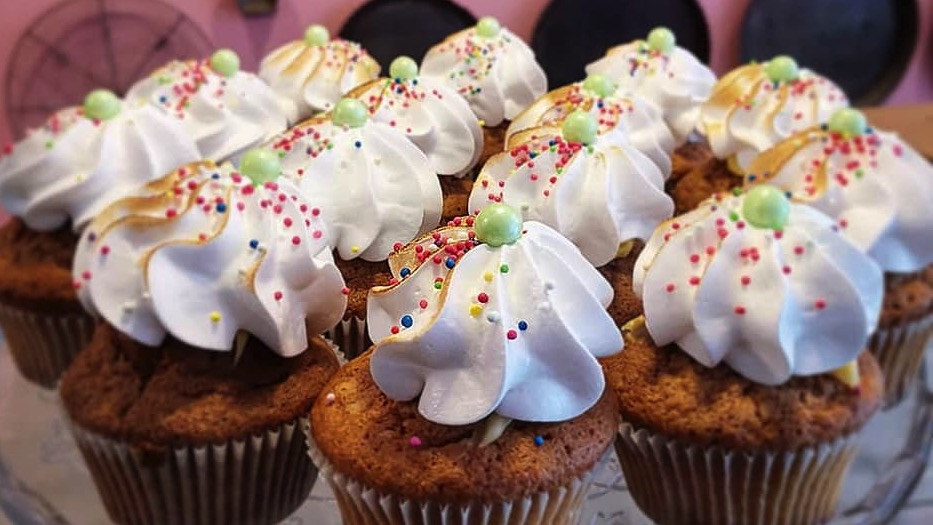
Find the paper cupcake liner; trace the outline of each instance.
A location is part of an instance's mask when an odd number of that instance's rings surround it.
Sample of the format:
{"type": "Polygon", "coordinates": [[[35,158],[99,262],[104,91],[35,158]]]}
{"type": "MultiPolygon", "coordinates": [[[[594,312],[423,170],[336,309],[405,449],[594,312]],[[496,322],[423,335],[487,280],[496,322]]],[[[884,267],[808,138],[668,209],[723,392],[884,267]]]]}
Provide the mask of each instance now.
{"type": "Polygon", "coordinates": [[[322,336],[333,342],[339,349],[347,360],[354,359],[366,351],[372,343],[368,335],[365,320],[354,317],[343,320],[330,330],[325,332],[322,336]]]}
{"type": "Polygon", "coordinates": [[[270,525],[284,520],[307,500],[317,475],[317,470],[309,459],[303,434],[295,421],[260,435],[216,445],[177,447],[166,453],[162,462],[156,466],[144,463],[130,445],[109,439],[70,422],[72,433],[89,469],[108,514],[113,521],[121,525],[166,524],[207,525],[235,524],[270,525]]]}
{"type": "Polygon", "coordinates": [[[90,340],[94,330],[95,323],[92,317],[82,313],[74,314],[48,314],[0,304],[0,325],[14,361],[21,374],[28,380],[46,388],[53,388],[61,375],[77,354],[90,340]]]}
{"type": "Polygon", "coordinates": [[[635,502],[647,516],[660,525],[685,524],[802,525],[824,523],[833,513],[839,498],[844,477],[857,449],[856,436],[848,436],[814,447],[785,452],[739,452],[716,447],[704,447],[679,442],[623,422],[616,443],[616,449],[628,488],[635,502]]]}
{"type": "Polygon", "coordinates": [[[395,495],[382,493],[375,489],[336,471],[317,446],[309,429],[305,426],[309,454],[320,471],[321,478],[327,481],[333,491],[344,525],[545,525],[578,523],[587,492],[593,481],[608,462],[612,452],[611,446],[592,469],[582,474],[566,485],[550,491],[537,493],[520,499],[494,503],[480,502],[454,505],[437,502],[411,500],[395,495]]]}
{"type": "Polygon", "coordinates": [[[933,333],[933,313],[922,318],[909,321],[893,326],[877,330],[869,339],[868,348],[878,361],[885,378],[885,408],[891,408],[904,399],[917,378],[922,364],[927,343],[933,333]]]}

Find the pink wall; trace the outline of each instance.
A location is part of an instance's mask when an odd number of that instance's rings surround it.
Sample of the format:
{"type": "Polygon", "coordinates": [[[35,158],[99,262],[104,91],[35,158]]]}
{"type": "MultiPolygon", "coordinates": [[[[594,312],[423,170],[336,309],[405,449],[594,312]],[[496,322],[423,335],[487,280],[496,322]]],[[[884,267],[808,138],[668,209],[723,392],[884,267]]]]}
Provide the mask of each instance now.
{"type": "MultiPolygon", "coordinates": [[[[218,47],[229,47],[238,51],[246,67],[254,67],[259,57],[275,46],[299,35],[306,25],[313,22],[324,23],[336,31],[365,0],[279,0],[278,14],[270,18],[244,19],[237,10],[235,0],[163,0],[185,13],[206,32],[218,47]]],[[[697,0],[704,10],[713,40],[711,64],[720,73],[735,65],[738,59],[737,43],[742,15],[749,0],[697,0]]],[[[918,0],[920,11],[921,35],[912,64],[903,82],[891,96],[888,102],[909,102],[933,99],[933,0],[918,0]]],[[[0,75],[5,71],[9,56],[22,33],[43,11],[63,0],[32,0],[28,1],[2,0],[0,4],[0,75]]],[[[529,37],[543,8],[550,0],[458,0],[477,15],[489,14],[497,17],[522,37],[529,37]]],[[[9,142],[11,135],[0,105],[0,145],[9,142]]],[[[5,100],[4,87],[0,82],[0,104],[5,100]]]]}

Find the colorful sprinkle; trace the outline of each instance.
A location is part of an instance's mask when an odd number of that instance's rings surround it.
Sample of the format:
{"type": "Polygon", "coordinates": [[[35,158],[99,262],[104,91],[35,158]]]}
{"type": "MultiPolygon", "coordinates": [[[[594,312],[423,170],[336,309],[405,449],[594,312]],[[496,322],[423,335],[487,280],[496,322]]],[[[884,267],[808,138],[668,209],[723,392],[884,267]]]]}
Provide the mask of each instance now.
{"type": "Polygon", "coordinates": [[[402,316],[400,320],[400,324],[406,328],[410,328],[413,324],[413,319],[411,315],[405,314],[407,315],[402,316]]]}
{"type": "Polygon", "coordinates": [[[535,445],[538,447],[543,446],[543,445],[545,441],[544,437],[540,435],[536,435],[533,440],[535,445]]]}

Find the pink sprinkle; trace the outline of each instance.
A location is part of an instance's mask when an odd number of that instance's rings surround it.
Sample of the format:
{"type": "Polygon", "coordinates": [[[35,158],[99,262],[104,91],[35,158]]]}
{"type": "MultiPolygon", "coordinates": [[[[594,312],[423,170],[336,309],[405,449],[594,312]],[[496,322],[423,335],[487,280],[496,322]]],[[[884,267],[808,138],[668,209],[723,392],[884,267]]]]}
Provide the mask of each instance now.
{"type": "Polygon", "coordinates": [[[695,286],[700,284],[700,278],[696,276],[692,276],[689,280],[689,284],[695,286]]]}
{"type": "Polygon", "coordinates": [[[784,266],[782,270],[785,275],[787,275],[791,273],[791,271],[792,271],[790,266],[784,266]]]}
{"type": "Polygon", "coordinates": [[[283,221],[284,226],[287,228],[291,226],[293,222],[291,218],[286,217],[283,221]]]}
{"type": "Polygon", "coordinates": [[[397,252],[402,249],[403,245],[401,242],[397,242],[393,244],[393,251],[397,252]]]}
{"type": "Polygon", "coordinates": [[[676,287],[673,283],[668,283],[666,286],[666,291],[669,293],[671,293],[675,291],[676,287]]]}
{"type": "Polygon", "coordinates": [[[419,304],[420,308],[425,309],[428,307],[428,301],[424,299],[419,300],[419,304]]]}
{"type": "Polygon", "coordinates": [[[89,271],[83,271],[81,275],[84,280],[90,280],[92,276],[91,272],[89,271]]]}
{"type": "Polygon", "coordinates": [[[105,245],[100,248],[100,253],[103,255],[108,255],[110,252],[110,247],[106,245],[105,245]]]}
{"type": "Polygon", "coordinates": [[[318,208],[312,208],[311,212],[313,216],[318,216],[320,213],[320,209],[318,208]]]}
{"type": "MultiPolygon", "coordinates": [[[[409,440],[409,445],[412,447],[419,447],[423,444],[421,439],[417,436],[412,436],[409,440]]],[[[396,328],[398,327],[393,327],[396,328]]]]}
{"type": "Polygon", "coordinates": [[[280,291],[275,291],[273,295],[275,300],[278,301],[280,301],[283,297],[283,293],[280,291]]]}
{"type": "Polygon", "coordinates": [[[177,211],[175,209],[171,208],[165,211],[167,219],[168,218],[172,218],[176,216],[177,215],[177,211]]]}
{"type": "Polygon", "coordinates": [[[826,305],[826,304],[825,300],[821,299],[819,299],[814,302],[814,307],[819,310],[825,309],[826,305]]]}
{"type": "Polygon", "coordinates": [[[344,295],[349,295],[350,291],[350,289],[346,287],[344,287],[343,289],[342,287],[341,293],[344,295]]]}
{"type": "Polygon", "coordinates": [[[690,257],[690,262],[694,264],[698,263],[700,259],[700,256],[697,254],[692,254],[690,257]]]}
{"type": "Polygon", "coordinates": [[[745,286],[749,285],[751,280],[749,276],[742,276],[741,279],[741,283],[744,287],[745,286]]]}
{"type": "Polygon", "coordinates": [[[322,237],[322,231],[320,230],[315,230],[312,234],[313,238],[318,239],[322,237]]]}
{"type": "Polygon", "coordinates": [[[293,236],[291,240],[292,244],[297,246],[298,245],[301,243],[301,239],[297,236],[293,236]]]}
{"type": "Polygon", "coordinates": [[[801,255],[804,253],[804,249],[803,247],[798,245],[794,249],[794,253],[797,255],[801,255]]]}
{"type": "Polygon", "coordinates": [[[741,306],[736,306],[734,310],[735,314],[739,315],[743,315],[746,313],[746,309],[743,306],[739,305],[741,306]]]}
{"type": "Polygon", "coordinates": [[[483,303],[487,303],[489,299],[488,295],[484,292],[481,292],[477,297],[478,302],[483,303]]]}
{"type": "Polygon", "coordinates": [[[509,330],[507,333],[507,337],[509,340],[513,340],[517,338],[518,335],[516,331],[514,330],[509,330]]]}

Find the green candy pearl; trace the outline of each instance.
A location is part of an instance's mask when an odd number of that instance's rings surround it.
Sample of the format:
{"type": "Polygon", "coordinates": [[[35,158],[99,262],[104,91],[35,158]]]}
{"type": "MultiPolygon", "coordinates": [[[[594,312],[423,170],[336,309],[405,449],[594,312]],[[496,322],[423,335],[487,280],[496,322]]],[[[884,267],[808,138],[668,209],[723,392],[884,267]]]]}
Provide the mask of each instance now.
{"type": "Polygon", "coordinates": [[[481,17],[476,25],[476,31],[479,36],[486,38],[491,38],[497,36],[501,30],[501,26],[497,19],[489,16],[481,17]]]}
{"type": "Polygon", "coordinates": [[[95,119],[104,120],[110,119],[119,114],[121,107],[121,100],[112,92],[105,89],[97,89],[90,92],[84,99],[83,106],[85,116],[95,119]]]}
{"type": "Polygon", "coordinates": [[[415,78],[418,74],[418,65],[413,59],[407,56],[399,56],[392,61],[389,70],[391,78],[398,79],[410,79],[415,78]]]}
{"type": "Polygon", "coordinates": [[[647,42],[650,49],[665,54],[670,52],[675,48],[676,40],[674,33],[666,27],[660,26],[662,27],[657,27],[650,31],[647,38],[647,42]]]}
{"type": "Polygon", "coordinates": [[[358,128],[364,125],[368,117],[368,111],[365,105],[357,99],[349,98],[342,98],[334,108],[332,114],[332,119],[333,123],[339,126],[347,126],[351,128],[358,128]]]}
{"type": "Polygon", "coordinates": [[[513,243],[521,237],[523,224],[522,216],[516,209],[504,204],[491,204],[485,208],[476,216],[474,224],[474,231],[479,241],[494,247],[513,243]]]}
{"type": "Polygon", "coordinates": [[[783,191],[773,186],[767,185],[759,185],[752,188],[746,193],[742,209],[742,215],[749,224],[758,228],[779,229],[783,228],[788,219],[790,211],[790,202],[783,191]]]}
{"type": "Polygon", "coordinates": [[[583,84],[584,89],[590,91],[603,98],[610,96],[616,91],[616,85],[608,78],[599,74],[593,74],[588,76],[587,77],[583,84]]]}
{"type": "Polygon", "coordinates": [[[304,37],[304,42],[310,46],[321,46],[326,45],[329,41],[329,31],[323,25],[315,24],[310,26],[305,30],[304,37]]]}
{"type": "Polygon", "coordinates": [[[771,81],[776,83],[783,82],[787,82],[795,80],[799,77],[799,67],[794,59],[785,55],[775,57],[764,65],[765,72],[771,81]]]}
{"type": "Polygon", "coordinates": [[[237,54],[233,51],[229,49],[220,49],[211,55],[209,64],[212,69],[218,73],[226,77],[231,77],[239,71],[240,67],[240,60],[237,54]]]}
{"type": "Polygon", "coordinates": [[[241,158],[239,168],[240,173],[251,180],[254,185],[260,185],[274,180],[280,176],[281,172],[281,166],[279,158],[275,152],[264,149],[253,149],[246,152],[241,158]]]}
{"type": "Polygon", "coordinates": [[[831,117],[828,122],[828,126],[831,131],[837,132],[848,138],[865,134],[868,126],[867,121],[863,113],[855,109],[849,108],[844,108],[836,111],[831,117]]]}
{"type": "Polygon", "coordinates": [[[588,145],[596,140],[598,129],[598,123],[596,117],[585,111],[581,110],[576,110],[566,117],[562,126],[562,134],[565,140],[572,142],[577,142],[588,145]]]}

